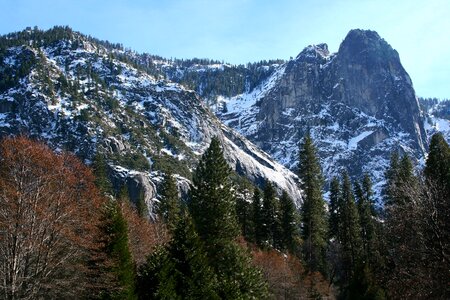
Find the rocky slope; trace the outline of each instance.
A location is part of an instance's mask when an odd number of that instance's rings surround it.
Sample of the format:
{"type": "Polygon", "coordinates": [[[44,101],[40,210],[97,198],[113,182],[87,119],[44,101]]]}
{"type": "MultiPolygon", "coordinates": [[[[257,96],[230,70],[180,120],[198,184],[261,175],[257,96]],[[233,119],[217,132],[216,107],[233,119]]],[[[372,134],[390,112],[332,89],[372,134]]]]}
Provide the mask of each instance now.
{"type": "Polygon", "coordinates": [[[297,57],[282,65],[265,81],[250,92],[222,99],[228,112],[216,111],[224,123],[237,130],[288,168],[295,170],[297,162],[298,144],[306,132],[310,131],[320,150],[320,155],[326,178],[336,175],[344,168],[348,169],[353,178],[357,178],[366,171],[373,176],[378,192],[383,183],[383,174],[389,160],[390,153],[395,150],[403,151],[420,161],[425,153],[427,145],[427,134],[424,128],[424,116],[420,108],[409,76],[402,66],[397,52],[374,31],[352,30],[343,41],[337,53],[330,53],[326,44],[307,46],[297,57]]]}
{"type": "Polygon", "coordinates": [[[178,174],[179,184],[186,187],[192,170],[201,154],[208,145],[211,138],[217,135],[222,141],[226,157],[235,171],[256,183],[261,183],[265,177],[274,182],[278,187],[287,190],[300,204],[301,196],[296,186],[297,178],[292,172],[273,160],[242,136],[224,125],[208,110],[196,93],[176,83],[166,80],[138,66],[135,53],[125,51],[122,47],[86,37],[67,28],[58,27],[48,31],[30,30],[5,36],[0,39],[0,71],[2,78],[0,85],[0,135],[23,134],[47,141],[54,149],[72,151],[89,163],[98,150],[107,156],[116,185],[127,184],[135,201],[140,189],[144,190],[147,203],[151,206],[155,198],[157,186],[161,179],[161,172],[171,170],[178,174]]]}

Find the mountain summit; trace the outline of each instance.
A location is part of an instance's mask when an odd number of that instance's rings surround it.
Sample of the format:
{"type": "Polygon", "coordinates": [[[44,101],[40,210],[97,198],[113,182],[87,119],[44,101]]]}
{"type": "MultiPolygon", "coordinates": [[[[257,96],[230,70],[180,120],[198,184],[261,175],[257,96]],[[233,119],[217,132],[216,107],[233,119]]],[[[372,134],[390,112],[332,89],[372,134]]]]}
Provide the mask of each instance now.
{"type": "Polygon", "coordinates": [[[392,151],[397,150],[404,151],[419,160],[423,157],[427,143],[421,111],[409,76],[402,66],[397,52],[373,30],[350,30],[337,53],[330,54],[326,44],[312,45],[307,47],[295,58],[279,66],[273,74],[252,91],[224,99],[229,112],[218,114],[223,122],[239,131],[283,164],[293,170],[297,167],[298,144],[307,131],[310,131],[320,150],[320,154],[326,177],[330,178],[346,167],[354,178],[367,171],[373,174],[379,188],[382,183],[383,173],[392,151]]]}

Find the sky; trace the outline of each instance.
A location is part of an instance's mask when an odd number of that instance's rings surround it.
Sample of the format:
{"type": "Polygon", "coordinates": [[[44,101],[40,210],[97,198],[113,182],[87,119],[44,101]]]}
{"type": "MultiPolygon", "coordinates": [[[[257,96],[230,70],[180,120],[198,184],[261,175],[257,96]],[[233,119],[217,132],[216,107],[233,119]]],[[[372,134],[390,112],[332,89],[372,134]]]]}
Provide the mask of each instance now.
{"type": "Polygon", "coordinates": [[[312,44],[327,43],[331,52],[336,52],[348,32],[354,28],[375,30],[398,52],[403,65],[410,76],[418,96],[427,97],[450,98],[450,0],[236,0],[107,0],[0,0],[0,34],[23,30],[28,26],[48,29],[56,25],[68,25],[73,29],[100,39],[122,44],[126,47],[139,52],[145,52],[169,58],[210,58],[236,64],[279,58],[288,59],[297,55],[305,47],[312,44]]]}

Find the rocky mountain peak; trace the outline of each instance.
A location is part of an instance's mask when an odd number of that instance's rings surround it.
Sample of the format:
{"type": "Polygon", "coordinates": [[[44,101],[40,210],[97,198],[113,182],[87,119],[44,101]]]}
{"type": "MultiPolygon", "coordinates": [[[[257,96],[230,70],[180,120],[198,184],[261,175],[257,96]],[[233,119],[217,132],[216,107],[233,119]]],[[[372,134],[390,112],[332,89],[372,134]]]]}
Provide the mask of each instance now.
{"type": "Polygon", "coordinates": [[[298,145],[306,131],[310,131],[318,146],[326,177],[330,178],[346,168],[355,179],[366,171],[373,175],[377,188],[382,185],[384,170],[388,163],[392,151],[403,151],[419,160],[423,157],[426,146],[426,136],[421,113],[410,78],[401,64],[398,53],[374,31],[357,29],[350,31],[342,43],[337,53],[330,54],[326,44],[308,46],[294,59],[281,66],[276,73],[258,88],[248,94],[232,98],[229,103],[237,103],[252,100],[255,104],[238,113],[224,114],[220,117],[228,124],[237,129],[264,150],[291,169],[297,168],[298,154],[298,145]]]}
{"type": "Polygon", "coordinates": [[[329,49],[328,51],[328,46],[325,42],[317,45],[310,45],[306,47],[300,52],[296,58],[296,60],[305,60],[312,61],[318,58],[322,58],[323,59],[327,58],[330,54],[329,49]]]}

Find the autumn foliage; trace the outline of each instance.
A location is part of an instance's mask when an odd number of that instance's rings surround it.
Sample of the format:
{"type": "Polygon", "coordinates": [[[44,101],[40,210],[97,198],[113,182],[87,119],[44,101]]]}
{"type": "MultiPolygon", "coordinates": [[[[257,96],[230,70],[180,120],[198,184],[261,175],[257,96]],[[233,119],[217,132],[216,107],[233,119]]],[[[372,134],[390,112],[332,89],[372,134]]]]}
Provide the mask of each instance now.
{"type": "Polygon", "coordinates": [[[93,280],[97,263],[102,260],[99,253],[98,223],[100,219],[99,212],[104,200],[96,189],[91,171],[72,155],[67,153],[55,154],[44,144],[31,141],[23,137],[3,139],[0,145],[0,299],[23,299],[80,297],[101,282],[93,280]]]}
{"type": "Polygon", "coordinates": [[[284,253],[274,250],[263,250],[256,248],[252,250],[253,263],[262,270],[265,280],[268,282],[270,291],[273,299],[314,299],[318,298],[331,299],[335,298],[336,292],[326,279],[318,272],[308,272],[303,265],[299,258],[293,255],[284,253]]]}

